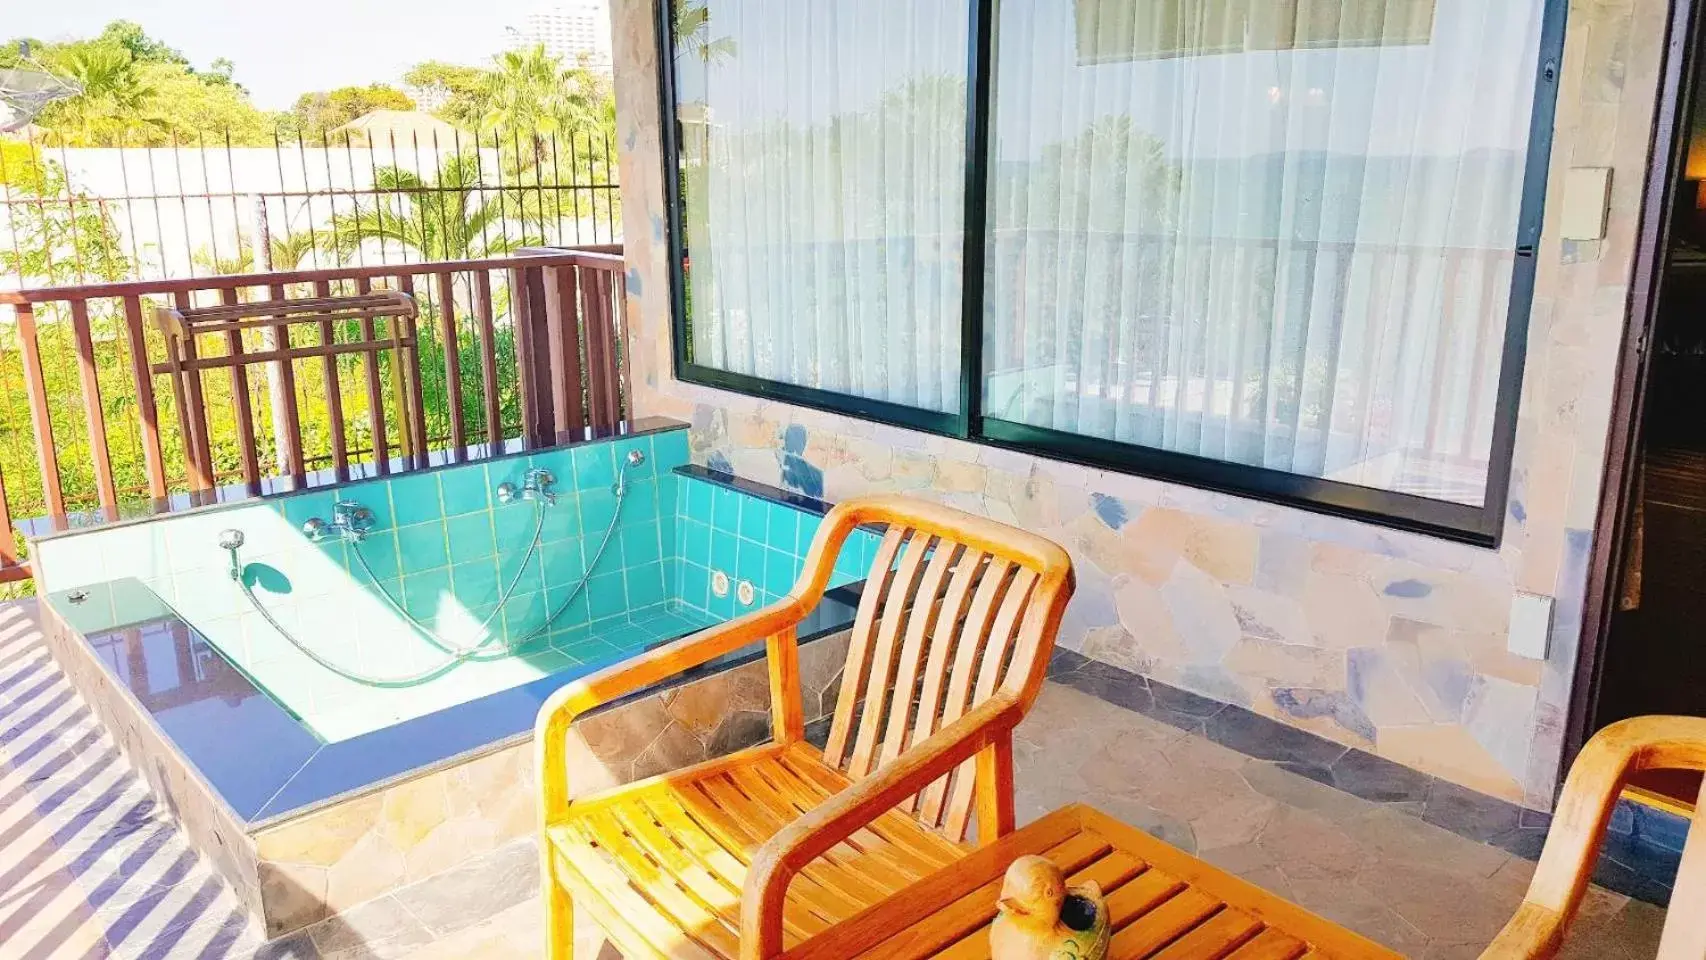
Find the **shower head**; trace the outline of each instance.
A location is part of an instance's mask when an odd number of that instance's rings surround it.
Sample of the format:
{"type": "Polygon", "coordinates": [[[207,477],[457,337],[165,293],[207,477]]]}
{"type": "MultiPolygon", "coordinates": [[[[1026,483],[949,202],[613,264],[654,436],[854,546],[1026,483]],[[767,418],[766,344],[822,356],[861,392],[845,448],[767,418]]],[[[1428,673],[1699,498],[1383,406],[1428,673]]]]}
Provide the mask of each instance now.
{"type": "Polygon", "coordinates": [[[219,548],[229,551],[233,551],[242,547],[245,542],[245,534],[239,529],[228,529],[220,532],[218,539],[219,548]]]}
{"type": "Polygon", "coordinates": [[[613,486],[613,491],[619,498],[625,495],[628,483],[628,471],[645,463],[646,458],[643,452],[637,449],[632,449],[624,457],[617,472],[616,482],[613,486]]]}

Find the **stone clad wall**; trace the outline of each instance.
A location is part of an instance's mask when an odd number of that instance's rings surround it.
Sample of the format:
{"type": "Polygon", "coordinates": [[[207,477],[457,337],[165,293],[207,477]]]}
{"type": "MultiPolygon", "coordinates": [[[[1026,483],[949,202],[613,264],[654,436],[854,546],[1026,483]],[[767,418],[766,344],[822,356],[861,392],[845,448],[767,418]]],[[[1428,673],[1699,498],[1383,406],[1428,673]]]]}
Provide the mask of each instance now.
{"type": "Polygon", "coordinates": [[[833,500],[873,491],[908,490],[1043,533],[1070,547],[1081,583],[1060,641],[1085,654],[1288,722],[1502,798],[1547,809],[1558,777],[1563,721],[1575,664],[1587,559],[1599,493],[1616,355],[1624,317],[1667,13],[1663,0],[1572,0],[1552,165],[1552,191],[1530,330],[1507,531],[1501,549],[1485,550],[1255,501],[998,450],[677,382],[670,372],[670,315],[652,4],[615,4],[616,66],[635,402],[639,413],[689,419],[693,460],[833,500]],[[1598,243],[1562,243],[1556,227],[1564,172],[1579,165],[1613,168],[1610,235],[1598,243]],[[1557,598],[1548,661],[1517,658],[1506,651],[1510,603],[1516,590],[1557,598]]]}

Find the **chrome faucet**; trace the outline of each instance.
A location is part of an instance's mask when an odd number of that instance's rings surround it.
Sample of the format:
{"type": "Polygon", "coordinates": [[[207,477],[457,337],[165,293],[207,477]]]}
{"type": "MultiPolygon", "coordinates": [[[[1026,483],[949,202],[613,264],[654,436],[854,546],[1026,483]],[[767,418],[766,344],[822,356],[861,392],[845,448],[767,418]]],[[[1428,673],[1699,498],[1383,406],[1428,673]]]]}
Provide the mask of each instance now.
{"type": "Polygon", "coordinates": [[[557,478],[550,471],[542,468],[533,468],[523,472],[521,485],[517,487],[514,483],[506,482],[499,485],[496,489],[496,495],[499,503],[508,504],[519,501],[536,500],[548,505],[555,505],[557,496],[552,490],[557,478]]]}
{"type": "Polygon", "coordinates": [[[340,500],[334,506],[333,520],[327,521],[316,516],[304,522],[302,530],[311,542],[318,542],[334,538],[361,543],[376,525],[373,512],[358,501],[340,500]]]}

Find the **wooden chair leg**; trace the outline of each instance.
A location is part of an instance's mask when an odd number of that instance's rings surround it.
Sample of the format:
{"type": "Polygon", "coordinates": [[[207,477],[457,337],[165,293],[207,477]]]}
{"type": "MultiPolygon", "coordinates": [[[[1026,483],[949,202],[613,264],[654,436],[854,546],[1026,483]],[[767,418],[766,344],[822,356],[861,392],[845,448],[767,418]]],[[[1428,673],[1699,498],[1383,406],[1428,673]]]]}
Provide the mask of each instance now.
{"type": "Polygon", "coordinates": [[[542,882],[546,913],[546,960],[574,960],[575,951],[574,908],[571,896],[556,879],[550,849],[542,850],[542,882]]]}
{"type": "Polygon", "coordinates": [[[979,846],[988,845],[1015,830],[1013,753],[1011,733],[1006,733],[976,755],[975,767],[977,800],[977,836],[979,846]]]}

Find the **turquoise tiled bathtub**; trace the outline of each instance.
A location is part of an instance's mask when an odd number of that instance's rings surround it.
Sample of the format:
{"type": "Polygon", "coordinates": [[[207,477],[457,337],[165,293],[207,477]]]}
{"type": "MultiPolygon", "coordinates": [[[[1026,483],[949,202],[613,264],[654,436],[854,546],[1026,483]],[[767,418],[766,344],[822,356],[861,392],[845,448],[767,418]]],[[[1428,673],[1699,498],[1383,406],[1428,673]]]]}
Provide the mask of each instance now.
{"type": "MultiPolygon", "coordinates": [[[[125,610],[99,608],[138,591],[92,589],[116,581],[139,581],[261,689],[326,742],[341,741],[534,680],[599,665],[756,608],[789,591],[820,521],[821,505],[781,503],[690,472],[684,428],[641,436],[449,467],[43,539],[33,545],[38,578],[51,603],[86,634],[127,622],[125,610]],[[400,676],[445,661],[384,599],[382,589],[441,636],[463,646],[491,637],[494,655],[460,664],[442,676],[405,689],[380,689],[350,681],[311,662],[257,612],[232,580],[220,533],[242,530],[245,575],[271,617],[325,658],[369,676],[400,676]],[[353,499],[375,512],[375,531],[359,546],[307,540],[300,528],[310,518],[330,519],[337,499],[353,499]],[[557,502],[539,515],[531,502],[498,504],[492,492],[534,466],[555,473],[557,502]],[[541,631],[586,571],[613,516],[618,518],[611,539],[582,591],[541,631]],[[643,466],[632,470],[620,513],[613,487],[618,466],[634,448],[647,455],[643,466]],[[501,589],[520,573],[509,602],[496,615],[501,589]],[[526,556],[538,523],[541,547],[526,556]]],[[[850,542],[834,585],[859,579],[875,549],[876,537],[860,530],[850,542]]]]}

